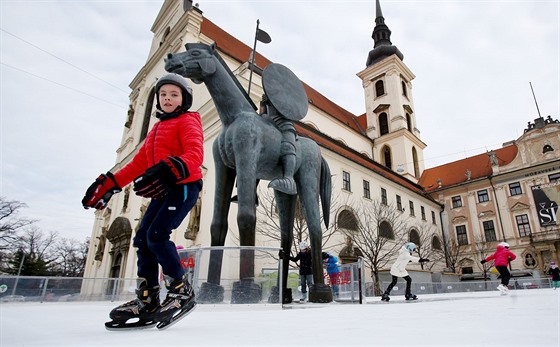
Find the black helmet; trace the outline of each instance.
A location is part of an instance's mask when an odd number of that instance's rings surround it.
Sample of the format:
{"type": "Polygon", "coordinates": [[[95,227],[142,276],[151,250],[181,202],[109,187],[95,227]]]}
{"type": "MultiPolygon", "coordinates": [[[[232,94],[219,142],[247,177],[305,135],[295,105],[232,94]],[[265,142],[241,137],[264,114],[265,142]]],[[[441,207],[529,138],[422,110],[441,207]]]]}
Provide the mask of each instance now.
{"type": "Polygon", "coordinates": [[[155,87],[155,91],[157,103],[157,108],[161,111],[161,107],[159,103],[159,96],[158,98],[159,90],[163,84],[172,84],[177,86],[182,89],[182,94],[183,100],[182,104],[181,109],[185,111],[191,107],[193,98],[193,94],[192,89],[189,85],[186,79],[180,75],[175,73],[169,73],[159,78],[157,82],[155,87]]]}

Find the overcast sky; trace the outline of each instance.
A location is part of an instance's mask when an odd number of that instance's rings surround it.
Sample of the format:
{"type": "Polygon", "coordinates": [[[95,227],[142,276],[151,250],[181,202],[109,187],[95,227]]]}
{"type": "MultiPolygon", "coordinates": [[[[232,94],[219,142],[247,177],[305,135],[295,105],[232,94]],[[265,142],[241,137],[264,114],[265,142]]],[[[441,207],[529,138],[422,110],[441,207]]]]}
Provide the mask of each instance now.
{"type": "MultiPolygon", "coordinates": [[[[58,230],[62,236],[81,240],[90,235],[94,217],[93,210],[83,210],[80,202],[86,189],[100,172],[105,172],[114,165],[127,115],[129,84],[146,61],[152,38],[151,27],[162,5],[163,0],[141,1],[126,0],[98,1],[0,0],[0,165],[0,196],[26,203],[25,216],[39,220],[38,225],[42,230],[58,230]]],[[[386,23],[392,32],[391,40],[404,55],[404,62],[417,77],[412,81],[415,113],[422,140],[428,145],[424,153],[427,168],[499,148],[502,143],[519,138],[529,122],[539,117],[529,83],[533,85],[541,115],[560,119],[560,5],[558,0],[496,1],[422,1],[382,0],[381,4],[386,23]]],[[[364,69],[368,53],[373,47],[372,33],[375,23],[375,1],[225,1],[199,1],[199,6],[205,16],[249,46],[253,43],[256,20],[260,18],[260,27],[272,36],[271,44],[259,43],[257,50],[272,61],[284,64],[309,85],[357,116],[365,112],[363,88],[356,74],[364,69]]]]}

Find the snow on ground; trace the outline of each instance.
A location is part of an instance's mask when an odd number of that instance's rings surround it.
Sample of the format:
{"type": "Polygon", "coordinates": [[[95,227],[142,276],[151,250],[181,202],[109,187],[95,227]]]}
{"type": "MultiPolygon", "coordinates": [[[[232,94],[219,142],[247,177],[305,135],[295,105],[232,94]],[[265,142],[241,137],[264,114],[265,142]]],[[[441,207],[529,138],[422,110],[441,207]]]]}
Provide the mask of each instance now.
{"type": "Polygon", "coordinates": [[[498,291],[486,292],[424,295],[416,302],[405,302],[395,295],[389,303],[380,302],[378,298],[369,298],[365,305],[336,303],[326,304],[292,304],[283,309],[278,305],[198,305],[194,312],[167,330],[159,331],[155,328],[135,331],[106,331],[103,324],[108,318],[109,311],[119,303],[103,302],[31,303],[0,303],[0,347],[27,346],[509,346],[560,346],[560,290],[546,289],[512,291],[509,296],[500,296],[498,291]]]}

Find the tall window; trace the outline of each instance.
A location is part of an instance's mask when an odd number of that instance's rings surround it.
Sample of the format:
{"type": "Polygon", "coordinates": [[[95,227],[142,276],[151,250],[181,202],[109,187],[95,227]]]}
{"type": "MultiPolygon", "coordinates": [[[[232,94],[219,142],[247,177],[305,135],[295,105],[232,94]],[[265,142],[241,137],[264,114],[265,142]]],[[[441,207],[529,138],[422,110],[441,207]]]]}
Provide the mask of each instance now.
{"type": "Polygon", "coordinates": [[[489,197],[488,192],[485,188],[484,190],[477,191],[478,201],[480,203],[489,201],[489,197]]]}
{"type": "Polygon", "coordinates": [[[382,188],[381,189],[381,200],[382,204],[386,205],[388,204],[387,197],[387,193],[386,189],[382,188]]]}
{"type": "Polygon", "coordinates": [[[380,80],[375,83],[376,97],[377,97],[381,96],[385,94],[384,88],[384,84],[382,80],[380,80]]]}
{"type": "Polygon", "coordinates": [[[413,201],[409,201],[409,204],[410,216],[415,216],[414,205],[413,201]]]}
{"type": "Polygon", "coordinates": [[[414,243],[418,246],[421,246],[420,237],[419,232],[415,229],[411,229],[409,235],[409,242],[413,242],[414,243]]]}
{"type": "Polygon", "coordinates": [[[153,105],[155,94],[155,87],[151,89],[146,102],[146,106],[143,121],[142,127],[140,135],[139,142],[143,141],[146,137],[149,129],[150,120],[152,112],[153,105]]]}
{"type": "Polygon", "coordinates": [[[387,114],[384,112],[380,114],[378,118],[379,120],[380,136],[385,134],[389,133],[388,118],[387,114]]]}
{"type": "Polygon", "coordinates": [[[399,211],[403,211],[401,197],[400,195],[396,195],[396,198],[397,208],[399,211]]]}
{"type": "Polygon", "coordinates": [[[434,211],[431,211],[432,222],[433,224],[437,224],[436,221],[436,215],[434,211]]]}
{"type": "Polygon", "coordinates": [[[515,216],[518,229],[520,237],[525,237],[530,236],[531,232],[531,230],[530,225],[528,217],[525,213],[524,215],[519,215],[515,216]]]}
{"type": "Polygon", "coordinates": [[[420,173],[418,157],[417,152],[415,147],[412,148],[412,153],[414,169],[414,175],[417,179],[418,178],[420,177],[420,173]]]}
{"type": "Polygon", "coordinates": [[[453,208],[457,208],[462,207],[462,203],[461,196],[453,196],[452,199],[452,206],[453,208]]]}
{"type": "Polygon", "coordinates": [[[343,189],[347,191],[351,192],[350,177],[350,173],[343,171],[343,189]]]}
{"type": "Polygon", "coordinates": [[[392,169],[392,165],[391,152],[390,148],[388,146],[384,146],[382,150],[384,164],[387,168],[392,169]]]}
{"type": "Polygon", "coordinates": [[[365,198],[370,199],[370,186],[369,181],[363,180],[363,193],[365,198]]]}
{"type": "Polygon", "coordinates": [[[406,84],[403,80],[402,82],[401,80],[402,92],[405,97],[408,97],[407,92],[406,84]]]}
{"type": "Polygon", "coordinates": [[[412,120],[410,114],[406,113],[407,129],[411,132],[413,132],[412,127],[412,120]]]}
{"type": "Polygon", "coordinates": [[[468,239],[465,225],[457,225],[456,228],[457,241],[459,246],[466,245],[468,245],[468,239]]]}
{"type": "Polygon", "coordinates": [[[510,194],[511,196],[520,195],[522,194],[522,190],[521,187],[520,182],[513,182],[515,183],[510,183],[509,186],[510,194]]]}
{"type": "Polygon", "coordinates": [[[486,242],[492,242],[497,240],[493,221],[489,220],[491,221],[484,221],[483,224],[484,233],[486,242]]]}
{"type": "Polygon", "coordinates": [[[421,206],[421,216],[422,220],[426,220],[426,218],[425,207],[423,206],[421,206]]]}

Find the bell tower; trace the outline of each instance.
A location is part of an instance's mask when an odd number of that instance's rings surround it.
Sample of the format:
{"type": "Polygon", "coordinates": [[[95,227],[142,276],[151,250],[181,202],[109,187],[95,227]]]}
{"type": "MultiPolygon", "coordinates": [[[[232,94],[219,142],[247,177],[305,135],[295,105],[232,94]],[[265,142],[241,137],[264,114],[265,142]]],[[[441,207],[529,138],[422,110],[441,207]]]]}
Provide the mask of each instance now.
{"type": "Polygon", "coordinates": [[[397,47],[393,45],[390,39],[391,32],[385,22],[379,0],[376,0],[376,14],[375,25],[372,35],[374,42],[374,48],[369,52],[365,69],[356,75],[362,79],[365,97],[367,124],[367,135],[374,140],[374,160],[413,181],[417,182],[424,169],[423,149],[427,146],[420,140],[420,132],[417,128],[412,93],[412,81],[415,77],[411,70],[403,63],[404,56],[397,47]]]}

